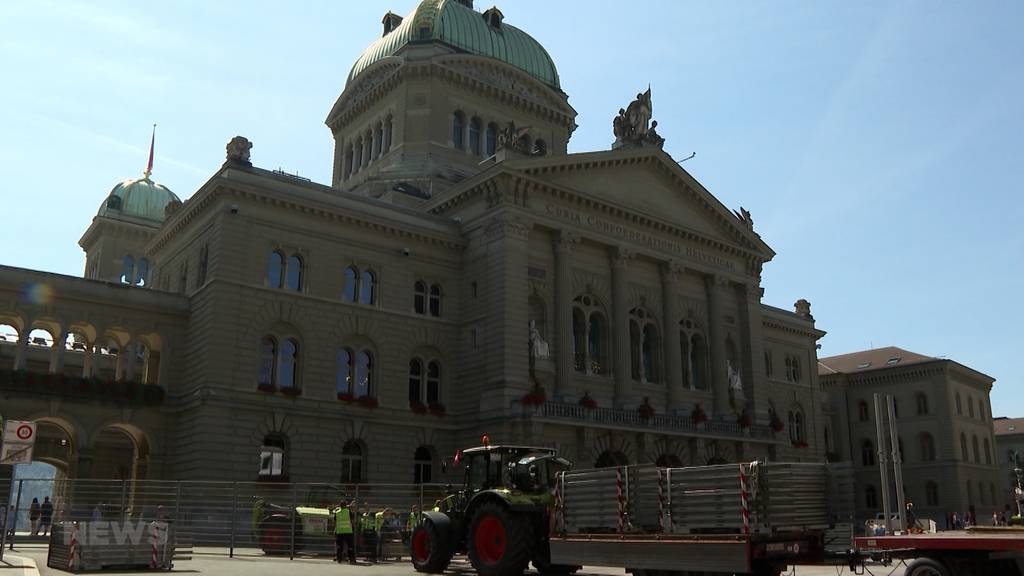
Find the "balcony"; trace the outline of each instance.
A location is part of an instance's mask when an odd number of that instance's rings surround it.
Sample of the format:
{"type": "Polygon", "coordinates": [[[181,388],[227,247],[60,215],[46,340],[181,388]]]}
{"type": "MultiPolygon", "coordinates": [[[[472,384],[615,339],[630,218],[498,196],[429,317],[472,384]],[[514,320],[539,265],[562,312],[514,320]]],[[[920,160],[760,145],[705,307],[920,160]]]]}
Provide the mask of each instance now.
{"type": "MultiPolygon", "coordinates": [[[[708,421],[696,424],[690,416],[675,416],[655,414],[645,419],[639,411],[630,409],[588,408],[576,404],[548,401],[534,408],[534,418],[577,424],[587,423],[591,425],[629,428],[719,438],[751,438],[772,442],[782,442],[785,438],[780,440],[768,425],[754,425],[744,428],[736,422],[708,421]]],[[[532,408],[524,406],[524,411],[532,408]]]]}
{"type": "Polygon", "coordinates": [[[51,397],[133,406],[157,406],[163,403],[165,395],[163,389],[156,385],[136,382],[116,381],[97,377],[85,378],[63,374],[52,374],[20,370],[16,371],[0,369],[0,393],[4,392],[30,396],[51,397]]]}

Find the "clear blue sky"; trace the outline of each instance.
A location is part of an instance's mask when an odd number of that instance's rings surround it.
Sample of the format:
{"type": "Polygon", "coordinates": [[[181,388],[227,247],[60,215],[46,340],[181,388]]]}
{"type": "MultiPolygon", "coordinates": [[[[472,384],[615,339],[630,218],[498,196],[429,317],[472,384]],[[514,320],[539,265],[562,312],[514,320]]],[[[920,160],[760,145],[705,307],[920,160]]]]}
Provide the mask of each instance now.
{"type": "MultiPolygon", "coordinates": [[[[541,40],[554,58],[580,125],[570,144],[571,151],[605,149],[611,142],[611,117],[641,89],[653,85],[654,114],[668,151],[678,159],[697,152],[684,166],[729,207],[750,209],[758,232],[779,254],[764,270],[765,302],[787,308],[798,298],[810,299],[819,327],[826,330],[821,356],[889,345],[952,358],[998,379],[992,396],[994,414],[1024,416],[1021,297],[1024,293],[1024,209],[1018,198],[1024,178],[1024,38],[1024,3],[1017,1],[823,2],[695,2],[506,0],[499,5],[507,20],[541,40]]],[[[381,31],[380,19],[388,9],[406,15],[415,0],[299,2],[0,2],[0,196],[5,210],[0,235],[0,263],[80,275],[85,261],[77,241],[113,184],[144,169],[151,125],[158,123],[155,178],[186,199],[223,163],[225,142],[238,133],[254,141],[253,162],[330,183],[332,140],[323,120],[341,90],[352,62],[381,31]]]]}

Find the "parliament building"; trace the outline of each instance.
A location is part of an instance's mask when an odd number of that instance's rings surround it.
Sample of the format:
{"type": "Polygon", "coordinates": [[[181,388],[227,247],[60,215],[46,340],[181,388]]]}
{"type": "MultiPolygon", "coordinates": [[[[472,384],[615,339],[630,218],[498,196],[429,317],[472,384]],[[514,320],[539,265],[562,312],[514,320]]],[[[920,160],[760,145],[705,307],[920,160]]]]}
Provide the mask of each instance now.
{"type": "Polygon", "coordinates": [[[488,434],[493,442],[553,446],[581,467],[654,462],[681,465],[753,460],[823,461],[833,449],[830,400],[818,380],[816,342],[822,337],[805,299],[784,310],[762,302],[761,268],[775,256],[746,210],[727,207],[662,149],[649,90],[609,114],[609,149],[568,153],[576,117],[552,59],[538,41],[506,21],[497,7],[478,12],[471,0],[424,0],[407,16],[384,14],[380,37],[355,59],[344,89],[325,116],[336,145],[323,156],[334,165],[329,185],[261,167],[260,144],[229,134],[225,164],[185,201],[147,175],[119,183],[104,197],[79,242],[86,255],[83,277],[0,266],[0,417],[39,423],[34,459],[53,464],[63,477],[433,483],[445,478],[440,462],[488,434]]]}

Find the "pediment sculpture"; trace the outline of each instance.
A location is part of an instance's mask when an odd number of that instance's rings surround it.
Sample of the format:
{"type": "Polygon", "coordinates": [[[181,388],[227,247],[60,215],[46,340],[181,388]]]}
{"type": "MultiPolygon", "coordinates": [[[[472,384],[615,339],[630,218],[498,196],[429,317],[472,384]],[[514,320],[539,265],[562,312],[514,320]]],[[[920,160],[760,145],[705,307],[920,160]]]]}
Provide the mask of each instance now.
{"type": "Polygon", "coordinates": [[[650,86],[646,92],[637,94],[637,98],[624,109],[620,109],[618,114],[613,120],[613,132],[616,138],[612,148],[654,146],[662,148],[665,140],[656,131],[657,121],[652,121],[653,108],[651,98],[651,91],[650,86]]]}
{"type": "Polygon", "coordinates": [[[530,126],[518,127],[510,120],[503,129],[498,134],[497,148],[511,150],[521,154],[530,154],[526,136],[530,126]]]}
{"type": "Polygon", "coordinates": [[[233,164],[251,166],[250,157],[250,151],[252,147],[252,143],[244,137],[240,136],[235,136],[229,142],[226,147],[227,162],[233,164]]]}

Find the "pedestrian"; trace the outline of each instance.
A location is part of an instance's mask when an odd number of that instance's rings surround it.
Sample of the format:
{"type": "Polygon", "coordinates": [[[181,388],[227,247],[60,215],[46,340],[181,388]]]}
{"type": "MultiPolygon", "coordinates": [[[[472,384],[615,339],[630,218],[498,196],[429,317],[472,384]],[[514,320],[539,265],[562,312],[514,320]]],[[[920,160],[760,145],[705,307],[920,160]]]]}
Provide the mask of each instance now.
{"type": "Polygon", "coordinates": [[[905,520],[906,524],[905,528],[908,533],[914,532],[916,528],[916,515],[914,514],[912,501],[907,501],[905,505],[905,520]]]}
{"type": "Polygon", "coordinates": [[[961,529],[960,521],[960,517],[958,513],[954,511],[951,516],[951,525],[953,530],[957,530],[961,529]]]}
{"type": "Polygon", "coordinates": [[[419,510],[418,505],[413,504],[411,508],[406,524],[406,530],[411,533],[415,528],[419,521],[419,510]]]}
{"type": "Polygon", "coordinates": [[[334,511],[336,546],[336,556],[335,561],[341,563],[343,557],[347,557],[349,564],[356,564],[353,536],[354,515],[349,507],[350,503],[344,500],[342,500],[334,511]]]}
{"type": "Polygon", "coordinates": [[[374,531],[376,535],[375,550],[375,562],[380,562],[383,558],[383,546],[385,539],[385,523],[391,515],[391,510],[388,506],[374,514],[374,531]]]}
{"type": "Polygon", "coordinates": [[[39,528],[41,512],[40,504],[38,498],[33,498],[29,510],[30,530],[32,535],[38,535],[39,532],[39,528]]]}
{"type": "Polygon", "coordinates": [[[50,500],[49,496],[45,496],[40,508],[40,532],[45,536],[51,528],[54,510],[52,502],[50,500]]]}

